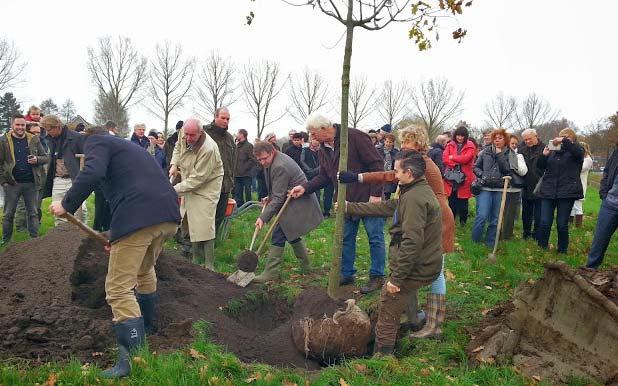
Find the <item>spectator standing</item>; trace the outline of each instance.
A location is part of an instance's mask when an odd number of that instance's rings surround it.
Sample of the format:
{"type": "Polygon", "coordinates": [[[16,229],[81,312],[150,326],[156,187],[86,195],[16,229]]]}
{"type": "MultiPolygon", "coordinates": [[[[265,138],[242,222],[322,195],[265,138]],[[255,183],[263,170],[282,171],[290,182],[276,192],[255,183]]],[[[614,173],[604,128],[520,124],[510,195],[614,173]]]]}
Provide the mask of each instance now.
{"type": "Polygon", "coordinates": [[[524,158],[528,171],[524,177],[524,186],[522,190],[522,216],[523,238],[527,239],[531,237],[537,241],[538,228],[540,224],[541,212],[541,201],[538,197],[534,195],[534,190],[543,174],[543,170],[539,169],[538,162],[543,155],[543,150],[545,146],[539,139],[535,129],[527,129],[522,132],[522,137],[524,142],[524,146],[520,146],[519,152],[524,158]]]}
{"type": "Polygon", "coordinates": [[[283,152],[295,161],[299,167],[302,167],[301,162],[301,156],[303,148],[303,137],[302,133],[294,133],[292,136],[292,143],[289,147],[288,145],[286,150],[283,150],[283,152]]]}
{"type": "Polygon", "coordinates": [[[485,148],[486,147],[491,147],[493,143],[492,136],[492,132],[494,131],[490,128],[483,131],[482,130],[483,138],[483,142],[481,146],[481,150],[485,148]]]}
{"type": "MultiPolygon", "coordinates": [[[[384,146],[380,149],[380,154],[384,160],[384,171],[389,171],[394,170],[394,164],[396,156],[400,150],[394,147],[395,141],[395,137],[389,133],[384,136],[384,146]]],[[[397,188],[397,183],[386,183],[384,186],[384,197],[386,200],[390,199],[391,194],[395,192],[397,188]]]]}
{"type": "Polygon", "coordinates": [[[282,147],[281,148],[281,152],[286,153],[287,149],[292,146],[293,146],[293,137],[295,133],[296,135],[296,130],[293,129],[289,131],[288,136],[289,138],[287,142],[283,143],[282,147]]]}
{"type": "Polygon", "coordinates": [[[462,226],[466,224],[468,216],[468,200],[472,196],[470,187],[475,177],[473,172],[474,160],[476,153],[476,147],[473,142],[469,140],[469,134],[468,129],[464,126],[459,126],[454,133],[454,139],[447,144],[443,154],[443,161],[445,169],[445,175],[447,170],[458,170],[462,172],[465,177],[463,182],[458,183],[444,179],[445,191],[449,199],[449,205],[455,217],[459,216],[459,221],[462,226]]]}
{"type": "Polygon", "coordinates": [[[105,129],[107,130],[109,135],[116,136],[118,135],[118,130],[117,125],[114,121],[108,120],[105,124],[105,129]]]}
{"type": "MultiPolygon", "coordinates": [[[[377,217],[347,216],[344,223],[344,234],[342,254],[342,276],[340,285],[349,285],[354,283],[356,270],[354,266],[356,255],[356,239],[361,219],[362,220],[369,240],[371,261],[370,276],[369,283],[361,288],[361,292],[365,294],[372,292],[382,287],[384,278],[385,250],[383,229],[385,224],[385,218],[377,217]]],[[[311,180],[301,185],[294,187],[292,194],[296,197],[312,193],[324,187],[330,182],[336,185],[339,160],[340,126],[332,124],[330,120],[320,114],[314,114],[307,120],[307,128],[312,138],[321,142],[320,157],[320,173],[311,180]]],[[[348,131],[348,166],[350,171],[358,173],[373,171],[383,171],[383,161],[367,134],[351,127],[348,131]]],[[[346,200],[350,202],[381,202],[383,193],[383,187],[379,185],[373,185],[351,184],[346,191],[346,200]]]]}
{"type": "Polygon", "coordinates": [[[151,130],[148,135],[148,137],[150,144],[148,148],[148,152],[153,156],[156,162],[163,170],[167,172],[168,168],[165,151],[165,140],[163,137],[163,135],[154,130],[151,130]]]}
{"type": "Polygon", "coordinates": [[[234,157],[235,148],[234,139],[228,131],[230,116],[229,110],[225,107],[221,107],[215,110],[215,118],[210,124],[203,127],[207,134],[214,140],[218,147],[221,157],[223,163],[224,173],[220,196],[216,209],[215,222],[217,232],[220,225],[224,218],[229,196],[233,192],[234,182],[234,165],[235,155],[234,157]]]}
{"type": "Polygon", "coordinates": [[[599,211],[593,241],[588,256],[587,267],[597,269],[602,263],[606,252],[612,237],[618,227],[618,141],[613,152],[606,164],[600,184],[599,194],[602,201],[599,211]]]}
{"type": "Polygon", "coordinates": [[[15,212],[19,199],[23,197],[26,209],[28,231],[32,239],[38,237],[39,223],[37,208],[38,192],[44,181],[44,165],[48,162],[48,158],[37,136],[26,132],[26,121],[21,115],[17,115],[12,118],[11,130],[0,139],[0,183],[5,192],[4,202],[3,231],[2,246],[10,242],[12,237],[15,212]]]}
{"type": "Polygon", "coordinates": [[[444,170],[443,155],[446,144],[448,140],[448,136],[441,134],[436,137],[435,141],[431,145],[427,154],[438,167],[442,175],[444,174],[444,170]]]}
{"type": "Polygon", "coordinates": [[[257,162],[253,153],[253,146],[247,139],[248,132],[244,129],[240,129],[237,133],[236,138],[235,164],[234,179],[234,198],[238,207],[242,206],[246,202],[251,201],[251,188],[253,176],[256,174],[257,162]]]}
{"type": "Polygon", "coordinates": [[[214,271],[215,254],[214,254],[216,210],[220,196],[224,172],[224,168],[218,148],[214,140],[202,130],[202,125],[198,119],[188,119],[184,123],[174,150],[169,175],[173,177],[180,171],[181,180],[178,184],[174,185],[174,189],[182,199],[180,209],[183,223],[187,221],[189,234],[193,249],[193,263],[202,264],[208,269],[214,271]]]}
{"type": "Polygon", "coordinates": [[[178,140],[178,134],[184,123],[182,120],[181,120],[176,123],[175,132],[166,139],[165,144],[165,149],[166,159],[168,167],[171,165],[171,160],[176,143],[178,140]]]}
{"type": "Polygon", "coordinates": [[[147,150],[149,149],[150,143],[149,139],[145,136],[146,125],[142,123],[134,125],[134,131],[130,139],[131,142],[147,150]]]}
{"type": "Polygon", "coordinates": [[[538,235],[538,245],[542,248],[547,249],[552,225],[554,221],[554,213],[556,213],[556,219],[558,238],[558,253],[567,253],[569,240],[568,227],[568,221],[575,200],[583,198],[583,190],[580,177],[584,156],[584,149],[579,145],[575,132],[569,128],[565,128],[550,142],[557,150],[550,150],[547,145],[543,151],[543,155],[538,162],[538,166],[545,171],[538,192],[538,196],[541,200],[541,217],[538,235]]]}
{"type": "Polygon", "coordinates": [[[474,172],[476,176],[481,182],[481,191],[476,198],[477,202],[477,211],[472,230],[472,241],[479,243],[485,241],[486,246],[493,247],[495,240],[498,220],[502,198],[502,192],[504,184],[503,176],[510,176],[511,172],[508,156],[509,148],[506,142],[509,136],[503,128],[495,129],[492,133],[493,145],[485,148],[480,152],[474,168],[474,172]]]}
{"type": "MultiPolygon", "coordinates": [[[[84,154],[84,146],[83,148],[84,137],[78,133],[67,128],[57,116],[53,115],[46,115],[41,121],[41,126],[47,130],[49,141],[49,161],[43,197],[52,197],[52,201],[61,201],[67,192],[71,187],[73,182],[80,172],[80,161],[74,156],[77,154],[84,154]]],[[[55,218],[55,225],[67,220],[61,218],[55,218]]],[[[78,217],[82,218],[81,208],[78,211],[78,217]]]]}
{"type": "MultiPolygon", "coordinates": [[[[309,142],[309,147],[303,148],[303,151],[301,155],[301,166],[308,180],[310,180],[314,177],[319,174],[320,167],[319,166],[319,154],[320,144],[317,140],[313,139],[309,142]]],[[[315,192],[318,199],[318,201],[323,201],[322,211],[323,217],[327,218],[329,217],[333,202],[334,187],[331,181],[323,188],[315,192]]]]}
{"type": "Polygon", "coordinates": [[[583,223],[583,202],[584,202],[587,189],[587,185],[588,175],[593,165],[593,158],[592,160],[590,149],[587,143],[581,141],[580,144],[584,150],[584,160],[582,165],[582,169],[580,175],[584,198],[575,201],[571,213],[570,220],[571,224],[574,221],[577,228],[581,227],[583,223]]]}
{"type": "Polygon", "coordinates": [[[507,192],[500,238],[506,240],[511,239],[513,235],[514,225],[520,207],[521,197],[521,191],[525,184],[524,177],[527,173],[528,169],[522,154],[518,154],[519,140],[516,135],[510,135],[509,142],[508,158],[511,171],[511,180],[507,192]]]}

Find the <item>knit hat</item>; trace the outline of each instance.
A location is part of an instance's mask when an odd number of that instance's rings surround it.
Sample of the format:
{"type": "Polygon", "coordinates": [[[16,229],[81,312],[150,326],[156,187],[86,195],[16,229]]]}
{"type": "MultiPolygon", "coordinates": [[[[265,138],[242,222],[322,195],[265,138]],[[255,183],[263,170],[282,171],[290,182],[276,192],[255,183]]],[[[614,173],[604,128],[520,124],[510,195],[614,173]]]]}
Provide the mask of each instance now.
{"type": "Polygon", "coordinates": [[[271,133],[266,134],[264,141],[268,141],[272,139],[272,138],[276,138],[276,136],[274,132],[269,132],[271,133]]]}
{"type": "Polygon", "coordinates": [[[180,130],[183,127],[184,123],[182,120],[179,120],[176,124],[176,130],[180,130]]]}
{"type": "Polygon", "coordinates": [[[392,128],[390,124],[386,124],[384,125],[379,129],[384,132],[389,132],[389,134],[392,130],[392,128]]]}

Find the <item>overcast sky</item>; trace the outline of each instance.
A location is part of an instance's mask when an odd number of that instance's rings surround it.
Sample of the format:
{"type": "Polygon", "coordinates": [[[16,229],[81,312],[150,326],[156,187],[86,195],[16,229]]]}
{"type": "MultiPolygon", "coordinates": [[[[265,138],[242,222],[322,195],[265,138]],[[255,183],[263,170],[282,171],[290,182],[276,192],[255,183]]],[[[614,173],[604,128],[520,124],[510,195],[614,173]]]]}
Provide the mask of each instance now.
{"type": "MultiPolygon", "coordinates": [[[[483,106],[499,92],[521,98],[533,91],[548,100],[565,117],[582,127],[615,113],[618,108],[618,78],[616,74],[617,55],[613,41],[618,0],[589,0],[585,2],[572,0],[475,0],[472,7],[466,9],[459,23],[468,30],[468,35],[460,45],[448,37],[455,24],[450,23],[442,32],[440,41],[428,52],[419,52],[407,36],[408,25],[392,25],[383,31],[371,32],[355,29],[351,76],[366,75],[372,84],[379,85],[385,80],[417,82],[434,77],[446,77],[457,88],[465,91],[464,110],[460,118],[480,127],[484,121],[483,106]]],[[[306,65],[322,73],[328,79],[332,100],[339,93],[344,42],[338,42],[344,27],[310,7],[291,7],[278,0],[216,0],[198,1],[177,0],[172,2],[112,0],[103,2],[56,0],[32,0],[28,1],[2,0],[0,4],[0,36],[13,40],[28,63],[24,83],[12,90],[24,108],[50,97],[59,105],[67,98],[74,100],[79,114],[92,121],[95,92],[87,71],[87,47],[96,45],[97,37],[105,35],[122,35],[130,37],[145,56],[152,57],[156,43],[168,40],[182,44],[186,53],[203,60],[211,50],[217,50],[240,66],[252,61],[266,59],[279,62],[283,73],[299,74],[306,65]],[[244,26],[244,18],[250,8],[257,14],[252,26],[244,26]]],[[[231,132],[244,128],[255,134],[255,123],[241,99],[231,106],[231,132]]],[[[130,108],[130,123],[145,122],[149,128],[161,129],[163,124],[139,104],[130,108]]],[[[266,129],[281,135],[291,128],[301,128],[293,120],[283,119],[266,129]]],[[[171,122],[194,115],[194,100],[188,99],[185,107],[172,113],[171,122]]],[[[281,112],[289,102],[285,91],[274,105],[274,111],[281,112]]],[[[365,129],[383,125],[376,113],[363,125],[365,129]]],[[[336,111],[325,111],[337,122],[336,111]]]]}

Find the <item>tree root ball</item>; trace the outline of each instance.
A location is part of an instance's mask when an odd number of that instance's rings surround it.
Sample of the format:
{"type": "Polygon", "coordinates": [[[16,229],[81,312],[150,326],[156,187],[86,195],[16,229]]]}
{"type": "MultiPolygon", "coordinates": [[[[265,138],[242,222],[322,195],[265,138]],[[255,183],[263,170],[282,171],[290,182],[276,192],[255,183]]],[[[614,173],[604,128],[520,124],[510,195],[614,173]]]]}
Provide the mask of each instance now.
{"type": "Polygon", "coordinates": [[[344,357],[354,357],[364,355],[367,351],[367,347],[371,337],[371,324],[368,315],[356,305],[354,299],[348,299],[346,303],[346,309],[337,311],[329,318],[325,314],[321,317],[315,317],[307,316],[292,323],[292,335],[295,346],[309,358],[325,361],[329,361],[344,357]]]}
{"type": "Polygon", "coordinates": [[[237,260],[237,269],[246,272],[255,272],[258,264],[258,257],[256,253],[248,250],[245,250],[238,255],[237,260]]]}

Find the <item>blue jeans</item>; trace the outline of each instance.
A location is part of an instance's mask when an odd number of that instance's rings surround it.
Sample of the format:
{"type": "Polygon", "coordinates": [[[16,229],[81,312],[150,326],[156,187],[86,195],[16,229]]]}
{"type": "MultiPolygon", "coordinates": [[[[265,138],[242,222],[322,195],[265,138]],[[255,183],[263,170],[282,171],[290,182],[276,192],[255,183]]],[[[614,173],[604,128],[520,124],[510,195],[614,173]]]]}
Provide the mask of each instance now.
{"type": "Polygon", "coordinates": [[[446,281],[444,273],[444,266],[445,256],[443,253],[442,260],[442,268],[440,272],[440,274],[431,284],[430,289],[430,293],[435,294],[442,295],[446,295],[446,281]]]}
{"type": "Polygon", "coordinates": [[[618,227],[618,209],[607,205],[605,200],[603,200],[599,212],[594,236],[588,258],[587,267],[593,268],[597,268],[601,265],[612,236],[618,227]]]}
{"type": "Polygon", "coordinates": [[[355,218],[345,218],[344,225],[344,234],[342,256],[342,269],[341,273],[343,278],[347,278],[354,277],[356,271],[354,267],[356,256],[356,238],[361,219],[362,219],[369,241],[371,262],[370,277],[380,277],[385,275],[384,271],[385,267],[385,249],[384,232],[385,218],[379,217],[357,217],[355,218]]]}
{"type": "Polygon", "coordinates": [[[541,248],[547,249],[551,232],[551,228],[554,220],[554,212],[556,212],[556,218],[558,238],[558,244],[557,249],[559,253],[566,253],[568,248],[569,239],[568,228],[568,222],[575,199],[541,199],[541,218],[539,226],[537,238],[538,244],[541,248]]]}
{"type": "Polygon", "coordinates": [[[477,243],[483,241],[483,235],[485,232],[485,225],[487,222],[487,229],[485,237],[485,242],[488,246],[493,247],[495,240],[501,201],[502,191],[492,191],[482,190],[476,198],[477,204],[477,212],[472,229],[472,240],[477,243]]]}

